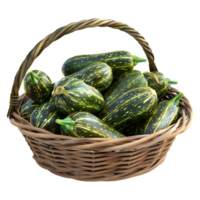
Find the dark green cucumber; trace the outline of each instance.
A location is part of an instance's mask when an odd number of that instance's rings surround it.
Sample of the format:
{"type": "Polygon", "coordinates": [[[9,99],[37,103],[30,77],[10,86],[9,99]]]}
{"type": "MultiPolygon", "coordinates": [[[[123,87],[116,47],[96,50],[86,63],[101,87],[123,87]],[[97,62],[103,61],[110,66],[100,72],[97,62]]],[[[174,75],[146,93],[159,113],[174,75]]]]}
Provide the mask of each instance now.
{"type": "Polygon", "coordinates": [[[103,96],[104,96],[115,83],[120,76],[113,76],[113,80],[109,87],[105,90],[101,92],[103,96]]]}
{"type": "Polygon", "coordinates": [[[99,62],[95,62],[97,63],[93,63],[87,66],[81,70],[68,76],[65,77],[68,78],[72,78],[70,77],[77,78],[83,81],[87,84],[93,87],[94,87],[101,92],[105,91],[111,85],[113,78],[112,70],[111,69],[107,64],[99,62]]]}
{"type": "Polygon", "coordinates": [[[134,67],[137,63],[146,61],[146,59],[142,59],[132,55],[130,52],[126,51],[113,51],[115,52],[111,52],[99,54],[85,55],[81,55],[69,58],[70,59],[66,60],[62,67],[62,71],[65,76],[70,75],[76,72],[81,70],[90,64],[96,62],[101,62],[105,63],[111,67],[114,75],[121,75],[121,74],[134,68],[134,67]]]}
{"type": "Polygon", "coordinates": [[[179,116],[179,102],[182,97],[183,97],[183,93],[180,93],[172,99],[171,100],[167,100],[161,101],[158,105],[157,109],[154,112],[150,118],[147,118],[142,120],[136,125],[135,125],[133,133],[135,135],[147,134],[151,134],[163,129],[164,129],[176,122],[179,116]]]}
{"type": "Polygon", "coordinates": [[[107,123],[112,127],[118,131],[123,128],[134,122],[146,117],[150,116],[153,112],[156,109],[158,100],[157,101],[157,96],[156,91],[149,87],[140,87],[138,88],[132,89],[120,96],[116,99],[110,104],[102,110],[98,116],[101,119],[107,123]]]}
{"type": "Polygon", "coordinates": [[[52,92],[55,104],[58,109],[59,110],[67,115],[69,113],[79,111],[84,111],[94,113],[96,113],[100,111],[104,104],[104,100],[102,95],[99,91],[92,87],[86,84],[82,81],[76,78],[64,78],[66,79],[62,79],[55,84],[53,92],[52,92]]]}
{"type": "Polygon", "coordinates": [[[97,117],[90,113],[84,112],[74,112],[76,113],[72,113],[66,118],[62,120],[58,119],[55,122],[61,125],[61,134],[66,135],[72,136],[80,138],[89,138],[93,137],[108,138],[120,138],[125,137],[125,136],[114,129],[112,128],[104,122],[97,117]]]}
{"type": "Polygon", "coordinates": [[[30,121],[33,126],[47,130],[56,134],[59,134],[60,132],[60,126],[56,123],[55,122],[56,119],[62,119],[66,117],[66,115],[62,113],[56,108],[55,104],[51,102],[48,102],[41,105],[34,110],[31,116],[30,121]]]}
{"type": "Polygon", "coordinates": [[[21,107],[20,112],[20,116],[26,120],[30,122],[30,117],[32,113],[39,105],[40,104],[36,103],[31,99],[30,99],[21,107]]]}
{"type": "Polygon", "coordinates": [[[148,86],[152,88],[157,92],[158,98],[158,99],[162,98],[162,97],[167,91],[169,87],[173,84],[177,84],[177,82],[175,81],[173,81],[167,78],[165,78],[164,74],[163,74],[160,72],[144,72],[144,74],[148,82],[148,86]],[[155,79],[154,75],[156,75],[160,84],[160,86],[155,79]]]}
{"type": "Polygon", "coordinates": [[[37,70],[33,70],[28,73],[24,79],[23,84],[25,92],[29,97],[37,103],[41,104],[46,102],[50,99],[53,88],[52,82],[51,81],[49,77],[44,72],[37,70]]]}
{"type": "Polygon", "coordinates": [[[106,107],[116,99],[123,94],[129,90],[139,87],[141,87],[148,86],[147,81],[142,72],[137,70],[133,70],[126,72],[120,76],[116,82],[114,84],[106,93],[104,96],[105,104],[104,102],[104,107],[106,107]]]}

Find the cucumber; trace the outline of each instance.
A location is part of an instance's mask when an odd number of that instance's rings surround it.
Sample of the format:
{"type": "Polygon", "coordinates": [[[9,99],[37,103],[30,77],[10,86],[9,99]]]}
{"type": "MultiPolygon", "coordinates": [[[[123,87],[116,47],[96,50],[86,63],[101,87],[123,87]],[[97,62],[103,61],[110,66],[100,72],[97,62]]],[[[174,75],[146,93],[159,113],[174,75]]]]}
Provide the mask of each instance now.
{"type": "Polygon", "coordinates": [[[61,125],[61,134],[80,138],[89,138],[93,137],[108,138],[120,138],[125,137],[125,136],[109,126],[104,122],[97,117],[90,113],[84,112],[74,112],[76,113],[71,113],[68,117],[62,120],[58,119],[55,122],[61,125]]]}
{"type": "Polygon", "coordinates": [[[72,78],[70,77],[77,78],[83,81],[87,84],[93,87],[94,87],[101,92],[105,91],[111,85],[113,78],[112,71],[110,67],[107,64],[99,62],[95,62],[97,63],[93,63],[87,66],[81,70],[77,72],[70,75],[66,76],[66,78],[72,78]]]}
{"type": "Polygon", "coordinates": [[[30,99],[21,107],[20,112],[20,116],[26,120],[30,122],[30,117],[32,113],[39,105],[40,104],[36,103],[31,99],[30,99]]]}
{"type": "Polygon", "coordinates": [[[102,95],[104,96],[115,83],[120,76],[113,76],[113,80],[109,87],[105,90],[101,91],[102,95]]]}
{"type": "Polygon", "coordinates": [[[54,85],[54,89],[52,93],[53,97],[53,100],[55,104],[58,109],[59,110],[67,115],[72,112],[84,111],[94,113],[96,113],[100,111],[104,104],[104,99],[102,95],[99,91],[92,87],[86,84],[82,81],[76,78],[64,78],[59,81],[54,85]]]}
{"type": "Polygon", "coordinates": [[[53,102],[48,102],[46,103],[45,103],[36,108],[31,115],[30,120],[31,124],[36,127],[44,129],[56,134],[60,134],[60,127],[56,122],[55,124],[55,120],[59,118],[62,119],[66,117],[66,115],[62,113],[58,110],[53,102]]]}
{"type": "Polygon", "coordinates": [[[99,113],[98,117],[115,129],[120,132],[120,128],[121,129],[137,121],[146,117],[150,116],[153,112],[156,109],[158,100],[157,101],[157,96],[156,91],[149,87],[140,87],[128,91],[120,96],[116,99],[99,113]]]}
{"type": "Polygon", "coordinates": [[[125,72],[133,69],[136,64],[140,62],[145,62],[146,60],[147,59],[142,59],[132,55],[130,52],[126,51],[115,51],[113,52],[104,53],[100,54],[82,55],[81,55],[69,58],[70,59],[66,60],[62,67],[62,72],[65,76],[70,75],[76,72],[81,70],[90,64],[96,62],[101,62],[105,63],[111,67],[114,75],[120,75],[125,72]]]}
{"type": "Polygon", "coordinates": [[[132,89],[139,87],[143,87],[148,86],[147,80],[146,79],[141,71],[135,70],[130,71],[126,72],[119,77],[112,87],[108,90],[104,96],[105,104],[104,102],[104,107],[108,106],[111,103],[120,96],[129,90],[132,89]]]}
{"type": "Polygon", "coordinates": [[[175,123],[180,116],[179,115],[179,103],[180,99],[185,95],[182,93],[180,93],[172,99],[171,100],[167,100],[161,101],[158,105],[157,109],[154,112],[150,118],[147,118],[140,121],[136,126],[136,123],[133,132],[134,135],[151,134],[163,129],[164,129],[175,123]]]}
{"type": "Polygon", "coordinates": [[[148,82],[148,86],[154,89],[157,93],[158,99],[162,98],[165,93],[167,92],[169,87],[173,84],[177,84],[177,82],[175,81],[170,80],[169,78],[165,78],[164,74],[163,74],[160,72],[144,72],[144,76],[145,76],[148,82]],[[153,75],[153,74],[156,75],[160,84],[161,85],[157,84],[157,83],[154,76],[153,75]]]}
{"type": "Polygon", "coordinates": [[[53,88],[52,82],[51,81],[49,77],[44,72],[37,70],[32,70],[34,71],[30,71],[25,77],[23,83],[24,89],[26,94],[33,100],[37,103],[41,104],[46,102],[50,99],[53,88]]]}

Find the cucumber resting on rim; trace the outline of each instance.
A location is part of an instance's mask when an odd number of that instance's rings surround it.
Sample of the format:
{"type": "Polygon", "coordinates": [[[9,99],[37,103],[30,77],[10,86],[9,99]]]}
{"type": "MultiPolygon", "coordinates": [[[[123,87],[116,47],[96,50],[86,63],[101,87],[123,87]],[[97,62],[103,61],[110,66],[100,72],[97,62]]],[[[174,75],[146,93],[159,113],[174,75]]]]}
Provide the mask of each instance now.
{"type": "Polygon", "coordinates": [[[111,67],[114,76],[116,75],[120,75],[125,72],[130,70],[133,68],[137,67],[142,63],[147,63],[147,59],[139,56],[131,51],[125,50],[112,50],[114,51],[109,51],[105,52],[90,54],[79,54],[72,56],[69,57],[64,60],[63,61],[60,66],[61,74],[61,76],[65,76],[70,75],[81,70],[90,64],[96,62],[101,62],[105,63],[109,66],[111,67]]]}
{"type": "Polygon", "coordinates": [[[112,128],[104,122],[97,117],[90,113],[84,112],[74,112],[76,113],[71,113],[67,118],[63,119],[58,119],[57,118],[56,123],[61,125],[61,134],[80,138],[100,137],[103,138],[120,138],[125,137],[125,136],[114,129],[112,128]]]}
{"type": "Polygon", "coordinates": [[[166,100],[159,102],[158,106],[155,110],[154,112],[149,118],[143,119],[139,122],[138,122],[132,127],[132,131],[128,131],[128,129],[126,133],[124,132],[127,136],[132,135],[151,134],[168,127],[176,122],[180,116],[180,113],[179,102],[184,95],[183,93],[180,93],[170,100],[166,100]]]}
{"type": "Polygon", "coordinates": [[[53,86],[51,81],[49,77],[44,72],[37,70],[32,70],[34,71],[30,71],[25,77],[23,82],[23,86],[26,94],[33,100],[37,103],[41,104],[47,102],[51,98],[51,94],[53,89],[53,86]]]}

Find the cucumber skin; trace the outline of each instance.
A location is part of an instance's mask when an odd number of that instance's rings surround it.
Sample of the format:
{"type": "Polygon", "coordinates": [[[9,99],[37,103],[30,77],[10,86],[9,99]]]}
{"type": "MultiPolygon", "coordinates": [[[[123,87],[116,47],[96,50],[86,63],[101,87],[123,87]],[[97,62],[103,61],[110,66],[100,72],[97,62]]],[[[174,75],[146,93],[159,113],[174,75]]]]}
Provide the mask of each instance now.
{"type": "Polygon", "coordinates": [[[137,70],[134,70],[126,72],[119,77],[112,87],[108,90],[104,96],[105,104],[104,102],[104,107],[108,106],[111,103],[120,96],[126,92],[130,90],[135,88],[148,86],[148,83],[142,72],[137,70]]]}
{"type": "Polygon", "coordinates": [[[49,101],[50,97],[51,97],[51,93],[53,89],[53,86],[51,81],[49,77],[44,72],[37,70],[33,70],[33,73],[37,74],[40,78],[39,83],[37,85],[31,86],[27,81],[27,77],[28,79],[29,74],[26,75],[23,82],[23,86],[26,94],[33,100],[37,103],[41,104],[49,101]]]}
{"type": "Polygon", "coordinates": [[[35,102],[31,99],[30,99],[21,107],[20,112],[20,116],[29,122],[30,122],[30,118],[32,113],[40,104],[39,104],[35,102]]]}
{"type": "MultiPolygon", "coordinates": [[[[68,117],[72,118],[75,122],[74,129],[70,134],[66,134],[75,137],[82,138],[100,137],[103,138],[120,138],[125,137],[125,136],[109,126],[104,122],[97,117],[90,113],[84,112],[74,112],[76,113],[71,113],[68,117]]],[[[62,134],[65,134],[64,131],[64,129],[61,130],[62,134]]]]}
{"type": "Polygon", "coordinates": [[[81,70],[77,72],[67,76],[65,77],[69,78],[74,77],[72,78],[77,78],[83,81],[87,84],[93,87],[94,87],[101,92],[105,91],[111,84],[113,80],[113,77],[112,70],[107,64],[99,62],[95,62],[97,63],[93,63],[87,66],[81,70]]]}
{"type": "Polygon", "coordinates": [[[31,116],[30,121],[33,126],[44,129],[56,134],[60,134],[60,124],[59,126],[56,122],[55,124],[55,120],[59,118],[59,119],[63,119],[67,116],[66,115],[62,113],[58,110],[53,102],[48,102],[41,105],[34,110],[31,116]]]}
{"type": "Polygon", "coordinates": [[[82,81],[76,78],[64,78],[59,81],[55,84],[53,92],[55,92],[56,88],[60,86],[64,86],[66,92],[67,93],[58,95],[54,94],[53,96],[53,100],[58,110],[62,112],[66,115],[70,114],[68,113],[83,111],[87,112],[96,113],[100,111],[104,104],[104,99],[102,95],[99,91],[92,87],[86,84],[82,81]]]}
{"type": "Polygon", "coordinates": [[[179,115],[179,110],[180,108],[175,105],[171,102],[167,100],[165,100],[160,102],[157,108],[154,112],[150,118],[144,119],[139,122],[140,123],[135,124],[132,134],[137,135],[147,134],[151,134],[168,127],[176,122],[180,116],[179,115]]]}
{"type": "Polygon", "coordinates": [[[98,117],[115,129],[120,132],[120,129],[124,129],[125,127],[130,125],[137,121],[146,117],[150,116],[156,108],[158,103],[157,96],[156,92],[152,89],[148,87],[141,87],[130,90],[119,97],[114,101],[106,107],[99,113],[98,117]]]}
{"type": "Polygon", "coordinates": [[[105,90],[101,92],[103,96],[104,96],[115,83],[120,76],[113,76],[113,80],[109,87],[105,90]]]}
{"type": "Polygon", "coordinates": [[[92,63],[97,62],[101,62],[105,63],[111,67],[114,75],[120,75],[125,72],[133,69],[134,68],[134,64],[133,57],[131,53],[127,51],[115,51],[111,52],[99,54],[81,55],[69,58],[70,59],[66,60],[62,67],[62,72],[65,76],[70,75],[76,72],[81,70],[85,67],[92,63]]]}

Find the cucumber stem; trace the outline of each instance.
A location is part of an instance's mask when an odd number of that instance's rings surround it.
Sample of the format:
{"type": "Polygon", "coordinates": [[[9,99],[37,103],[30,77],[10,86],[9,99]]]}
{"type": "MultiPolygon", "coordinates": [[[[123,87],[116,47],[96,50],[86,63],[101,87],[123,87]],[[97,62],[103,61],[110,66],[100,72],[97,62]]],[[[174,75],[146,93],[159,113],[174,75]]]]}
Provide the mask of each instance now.
{"type": "Polygon", "coordinates": [[[55,122],[60,125],[65,127],[67,129],[67,133],[68,133],[72,132],[74,127],[75,121],[70,118],[71,117],[67,117],[67,118],[60,120],[62,119],[56,119],[56,121],[55,122]]]}
{"type": "Polygon", "coordinates": [[[167,84],[167,88],[168,88],[173,84],[178,84],[178,82],[176,81],[171,80],[168,78],[167,77],[168,83],[167,84]]]}
{"type": "Polygon", "coordinates": [[[40,79],[40,77],[32,71],[30,71],[29,74],[27,81],[29,84],[33,86],[38,84],[40,79]]]}
{"type": "Polygon", "coordinates": [[[178,107],[179,105],[179,103],[180,99],[185,95],[183,93],[179,93],[179,94],[175,96],[175,97],[170,100],[170,101],[178,107]]]}
{"type": "Polygon", "coordinates": [[[138,63],[142,62],[146,62],[147,60],[142,58],[136,57],[138,56],[133,56],[134,65],[135,67],[138,63]]]}

